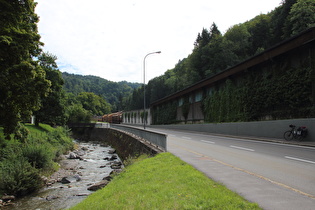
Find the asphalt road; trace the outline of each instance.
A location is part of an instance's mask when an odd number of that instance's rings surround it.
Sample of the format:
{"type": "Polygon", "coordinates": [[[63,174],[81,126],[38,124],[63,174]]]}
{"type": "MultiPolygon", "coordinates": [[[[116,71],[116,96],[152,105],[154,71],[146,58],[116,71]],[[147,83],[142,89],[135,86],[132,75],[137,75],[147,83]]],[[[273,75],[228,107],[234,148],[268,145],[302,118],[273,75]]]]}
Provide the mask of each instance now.
{"type": "Polygon", "coordinates": [[[204,173],[213,180],[220,182],[246,199],[259,204],[264,209],[315,209],[315,147],[308,147],[245,139],[194,133],[159,129],[149,129],[167,134],[167,150],[204,173]]]}

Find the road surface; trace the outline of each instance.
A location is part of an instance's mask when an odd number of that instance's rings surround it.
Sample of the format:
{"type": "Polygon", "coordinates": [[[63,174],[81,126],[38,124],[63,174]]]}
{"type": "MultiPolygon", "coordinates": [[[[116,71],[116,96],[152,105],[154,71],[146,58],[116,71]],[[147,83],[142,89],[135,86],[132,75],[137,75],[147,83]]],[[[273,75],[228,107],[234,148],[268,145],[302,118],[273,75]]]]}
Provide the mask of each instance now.
{"type": "Polygon", "coordinates": [[[204,173],[213,180],[220,182],[246,199],[259,204],[264,209],[315,209],[315,147],[308,147],[270,142],[238,138],[178,131],[163,129],[149,129],[167,134],[167,150],[204,173]]]}

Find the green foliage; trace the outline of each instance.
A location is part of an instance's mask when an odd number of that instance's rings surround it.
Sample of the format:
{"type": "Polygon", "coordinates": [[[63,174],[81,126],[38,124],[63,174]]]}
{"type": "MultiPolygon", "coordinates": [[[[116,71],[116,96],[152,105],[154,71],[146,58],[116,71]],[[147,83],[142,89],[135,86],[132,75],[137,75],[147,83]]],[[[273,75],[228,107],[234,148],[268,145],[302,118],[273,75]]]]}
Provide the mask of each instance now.
{"type": "Polygon", "coordinates": [[[163,107],[157,107],[153,110],[153,114],[152,118],[153,124],[170,124],[174,123],[176,119],[177,107],[177,103],[175,102],[171,102],[167,104],[162,106],[163,107]]]}
{"type": "Polygon", "coordinates": [[[29,132],[25,127],[25,126],[19,123],[18,123],[16,127],[15,126],[14,134],[14,138],[20,141],[21,142],[26,142],[27,137],[29,133],[29,132]]]}
{"type": "Polygon", "coordinates": [[[183,104],[181,108],[182,108],[182,114],[185,119],[185,122],[187,122],[189,112],[190,108],[190,104],[191,105],[189,101],[189,99],[190,98],[186,97],[185,96],[183,104]]]}
{"type": "Polygon", "coordinates": [[[243,107],[244,103],[241,99],[241,97],[246,95],[243,88],[238,88],[233,84],[231,80],[227,80],[225,85],[223,89],[216,91],[206,98],[203,103],[204,103],[205,120],[209,122],[227,122],[246,121],[246,113],[243,107]]]}
{"type": "Polygon", "coordinates": [[[45,78],[45,71],[32,59],[40,54],[40,47],[42,44],[37,29],[37,23],[39,19],[35,12],[36,3],[32,0],[25,1],[21,2],[17,0],[5,0],[0,2],[1,13],[0,14],[0,70],[0,124],[3,125],[6,138],[10,138],[9,134],[13,133],[18,123],[23,117],[28,116],[34,111],[38,110],[40,106],[40,99],[48,94],[50,85],[50,81],[45,78]]]}
{"type": "Polygon", "coordinates": [[[302,31],[307,29],[313,26],[315,26],[315,1],[313,0],[298,0],[296,4],[293,5],[290,11],[289,18],[288,16],[289,20],[288,21],[291,27],[291,35],[295,35],[302,31]]]}
{"type": "Polygon", "coordinates": [[[117,82],[113,82],[99,77],[93,76],[84,76],[80,75],[70,74],[64,72],[62,75],[65,82],[64,87],[65,91],[69,93],[73,93],[74,95],[78,95],[82,92],[91,92],[105,99],[108,103],[112,105],[113,112],[123,110],[124,103],[123,99],[131,94],[134,88],[137,88],[141,85],[138,83],[130,83],[125,81],[117,82]]]}
{"type": "Polygon", "coordinates": [[[297,68],[283,69],[279,72],[275,71],[261,75],[256,73],[249,74],[240,84],[236,86],[229,80],[227,80],[223,88],[206,97],[204,102],[205,110],[205,120],[208,122],[228,122],[245,121],[262,120],[266,118],[277,119],[283,119],[309,117],[315,116],[312,112],[312,99],[310,98],[312,89],[312,81],[311,77],[312,71],[310,68],[302,68],[295,69],[297,68]]]}
{"type": "Polygon", "coordinates": [[[23,157],[34,167],[37,169],[45,169],[49,168],[52,164],[52,161],[54,157],[54,152],[51,147],[48,146],[48,144],[44,144],[30,143],[32,144],[23,145],[22,150],[21,152],[23,157]]]}
{"type": "Polygon", "coordinates": [[[68,118],[67,122],[69,123],[86,122],[90,122],[92,115],[90,111],[85,110],[81,104],[75,104],[68,107],[67,108],[67,112],[68,118]]]}
{"type": "Polygon", "coordinates": [[[110,113],[111,109],[110,104],[106,102],[107,101],[103,98],[91,92],[82,92],[78,95],[77,99],[82,105],[84,109],[90,111],[93,115],[102,116],[102,115],[110,113]]]}
{"type": "Polygon", "coordinates": [[[41,125],[39,127],[32,125],[25,125],[31,131],[25,142],[11,140],[9,141],[4,141],[1,149],[0,150],[0,195],[4,193],[18,195],[23,195],[34,191],[40,188],[42,183],[40,176],[43,174],[48,174],[56,169],[56,164],[52,161],[56,161],[60,155],[73,148],[74,145],[67,129],[60,127],[54,129],[47,125],[41,125]]]}
{"type": "Polygon", "coordinates": [[[32,192],[37,190],[41,187],[42,183],[39,172],[36,168],[32,167],[30,163],[23,157],[13,158],[6,159],[0,162],[0,194],[4,193],[12,195],[16,195],[18,196],[25,195],[32,192]]]}
{"type": "Polygon", "coordinates": [[[42,104],[41,109],[33,113],[35,114],[37,126],[39,122],[48,124],[53,125],[64,125],[66,121],[65,104],[65,94],[63,88],[64,81],[56,63],[57,57],[49,53],[42,53],[39,57],[39,62],[41,67],[45,70],[46,74],[46,78],[51,82],[51,90],[46,98],[42,98],[42,104]]]}

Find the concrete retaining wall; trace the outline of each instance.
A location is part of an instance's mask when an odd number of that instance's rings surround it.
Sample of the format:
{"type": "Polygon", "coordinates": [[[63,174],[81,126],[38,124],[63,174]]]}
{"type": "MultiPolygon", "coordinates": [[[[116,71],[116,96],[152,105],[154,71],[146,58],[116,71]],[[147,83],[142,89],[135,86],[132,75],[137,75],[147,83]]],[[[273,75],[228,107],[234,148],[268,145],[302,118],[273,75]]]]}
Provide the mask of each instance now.
{"type": "Polygon", "coordinates": [[[82,128],[78,129],[72,129],[73,135],[78,139],[89,141],[93,141],[102,142],[106,143],[116,149],[117,153],[122,160],[126,160],[130,157],[134,157],[142,154],[155,155],[161,151],[146,143],[140,140],[135,137],[117,130],[108,128],[82,128]]]}
{"type": "Polygon", "coordinates": [[[290,123],[298,126],[306,126],[308,130],[308,136],[302,141],[315,141],[315,118],[308,119],[304,119],[284,120],[268,121],[246,122],[233,123],[201,124],[196,124],[174,125],[155,125],[150,127],[156,128],[175,129],[191,131],[213,133],[240,136],[261,137],[280,139],[283,139],[283,133],[291,128],[289,128],[290,123]]]}

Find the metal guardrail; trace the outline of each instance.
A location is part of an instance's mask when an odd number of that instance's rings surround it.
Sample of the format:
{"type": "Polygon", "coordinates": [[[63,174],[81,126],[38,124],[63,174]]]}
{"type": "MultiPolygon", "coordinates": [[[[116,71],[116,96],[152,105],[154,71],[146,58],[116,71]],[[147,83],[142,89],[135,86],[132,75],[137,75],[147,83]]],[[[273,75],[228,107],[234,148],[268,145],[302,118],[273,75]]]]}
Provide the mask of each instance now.
{"type": "Polygon", "coordinates": [[[147,141],[161,149],[165,151],[167,151],[167,135],[165,134],[155,132],[134,127],[117,124],[111,124],[111,128],[112,128],[124,131],[135,135],[147,141]]]}

